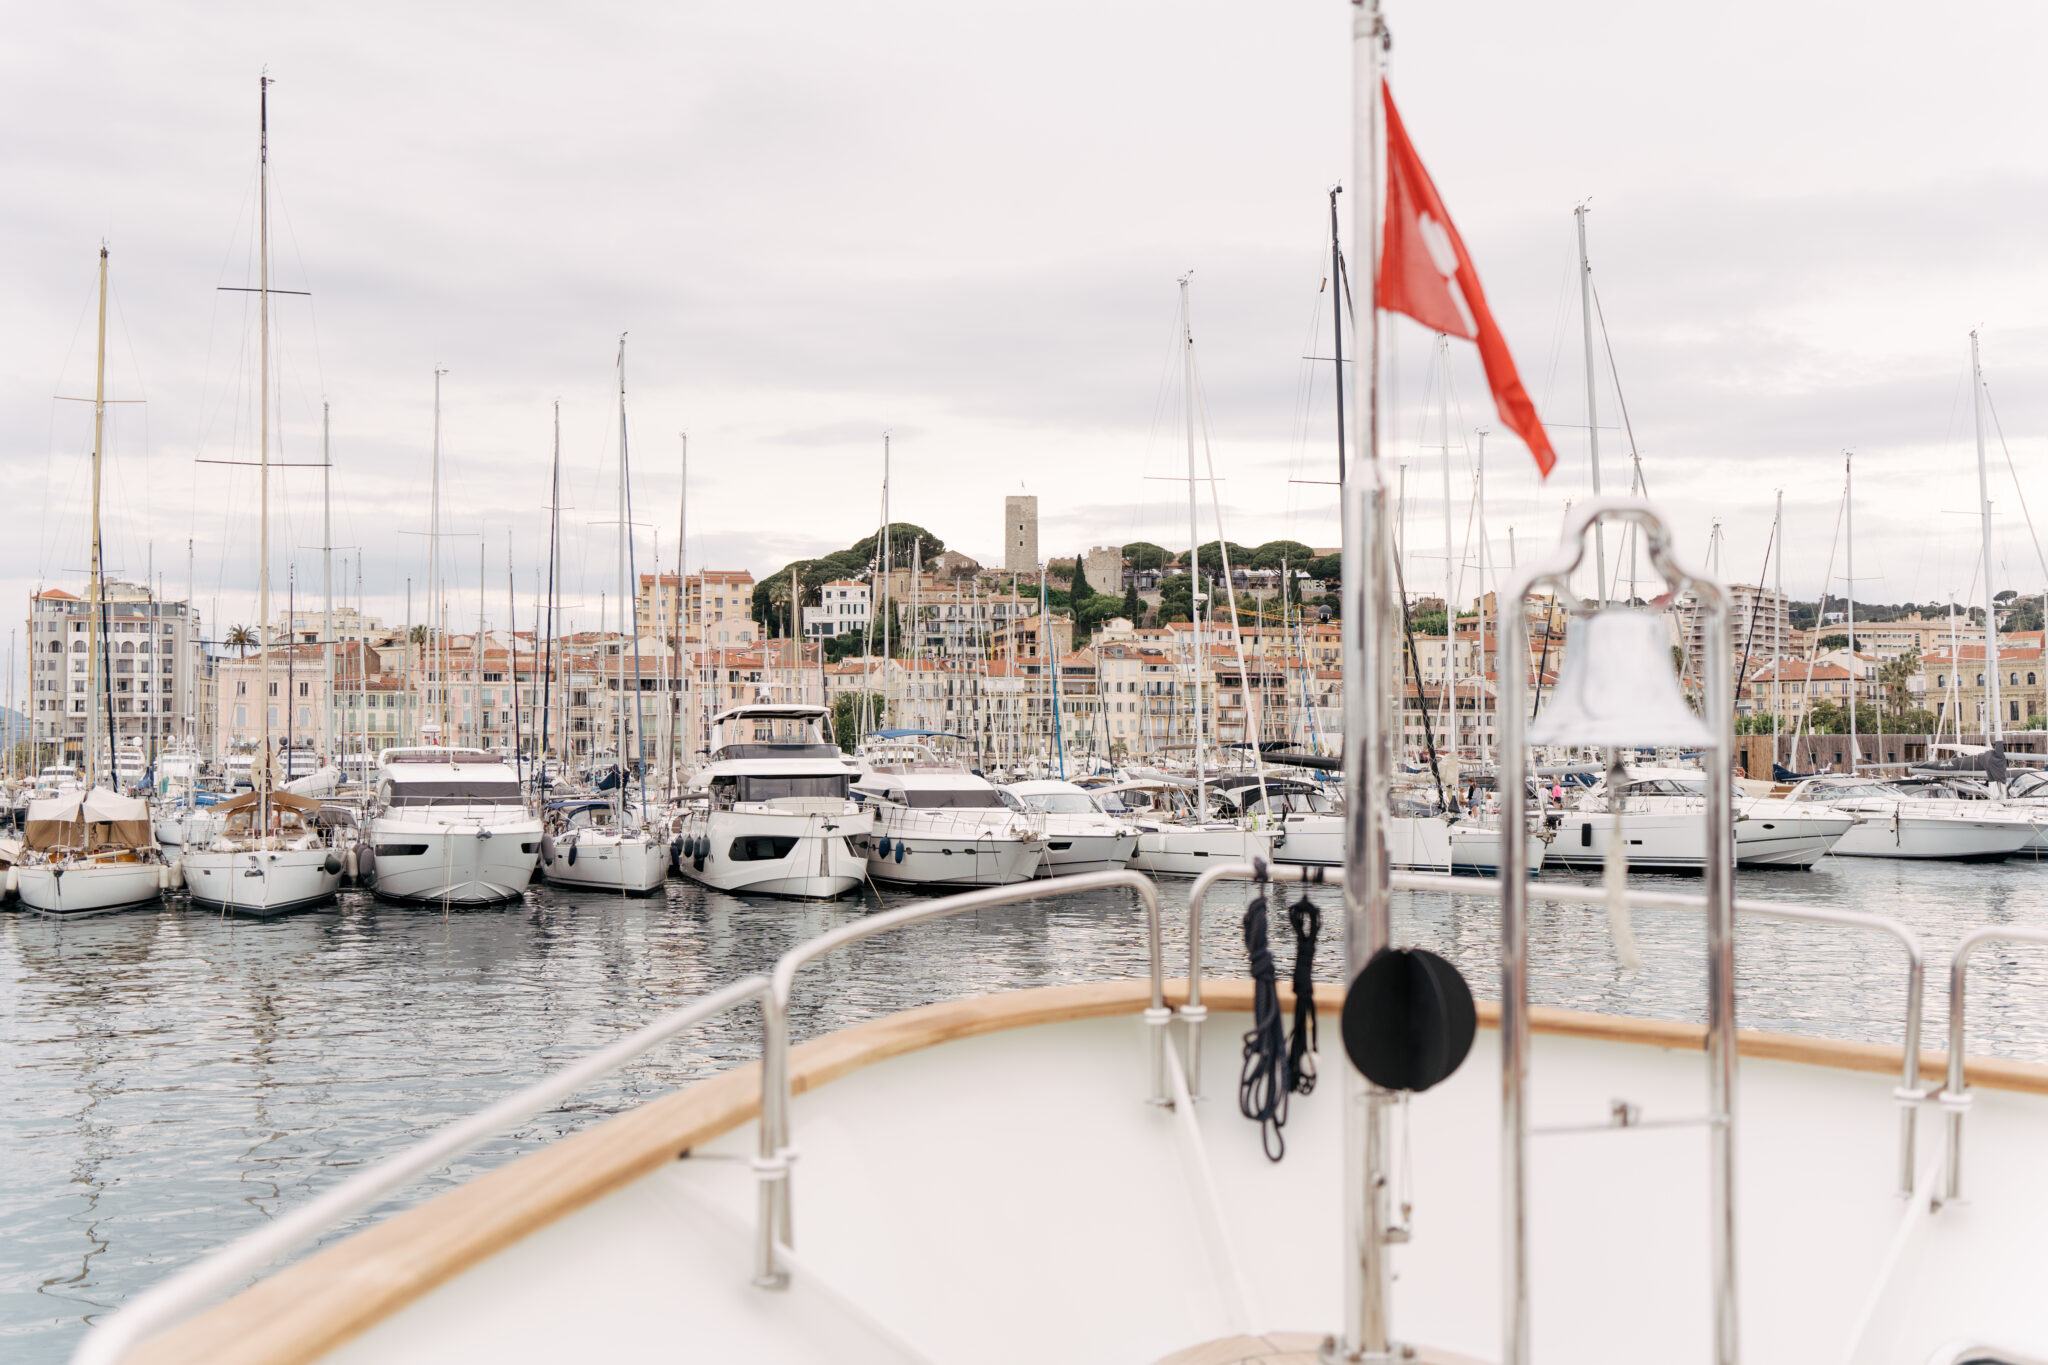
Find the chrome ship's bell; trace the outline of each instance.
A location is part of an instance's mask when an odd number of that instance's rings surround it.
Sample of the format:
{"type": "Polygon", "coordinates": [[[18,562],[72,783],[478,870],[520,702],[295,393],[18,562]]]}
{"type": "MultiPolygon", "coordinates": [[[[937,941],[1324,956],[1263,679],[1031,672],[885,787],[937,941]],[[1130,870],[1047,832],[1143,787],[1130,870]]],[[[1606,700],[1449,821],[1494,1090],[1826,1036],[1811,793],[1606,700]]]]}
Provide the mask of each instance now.
{"type": "Polygon", "coordinates": [[[1573,618],[1568,622],[1565,660],[1559,682],[1526,733],[1529,744],[1613,747],[1700,747],[1714,744],[1713,732],[1685,701],[1673,668],[1667,631],[1659,614],[1620,607],[1573,618]]]}

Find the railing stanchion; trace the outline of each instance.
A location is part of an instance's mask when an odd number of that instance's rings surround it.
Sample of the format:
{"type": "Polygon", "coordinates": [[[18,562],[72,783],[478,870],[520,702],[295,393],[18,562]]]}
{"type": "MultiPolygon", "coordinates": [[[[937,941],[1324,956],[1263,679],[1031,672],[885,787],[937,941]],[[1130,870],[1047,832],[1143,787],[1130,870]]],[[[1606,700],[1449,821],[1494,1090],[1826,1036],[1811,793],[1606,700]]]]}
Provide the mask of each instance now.
{"type": "Polygon", "coordinates": [[[1977,948],[1995,942],[2048,945],[2048,932],[1992,925],[1965,936],[1950,959],[1948,1055],[1946,1084],[1939,1097],[1946,1119],[1947,1135],[1941,1203],[1960,1199],[1963,1122],[1972,1102],[1967,1086],[1967,1061],[1965,1051],[1966,995],[1968,962],[1977,948]]]}

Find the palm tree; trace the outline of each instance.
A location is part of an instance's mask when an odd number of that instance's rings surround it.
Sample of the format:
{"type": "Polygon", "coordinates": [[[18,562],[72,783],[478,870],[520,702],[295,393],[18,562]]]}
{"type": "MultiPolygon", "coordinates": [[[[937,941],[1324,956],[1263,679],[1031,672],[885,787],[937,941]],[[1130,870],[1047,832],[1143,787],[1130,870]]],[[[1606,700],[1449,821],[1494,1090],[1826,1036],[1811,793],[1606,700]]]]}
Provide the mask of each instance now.
{"type": "Polygon", "coordinates": [[[239,651],[243,657],[260,643],[257,635],[253,629],[245,624],[232,627],[225,638],[226,646],[239,651]]]}

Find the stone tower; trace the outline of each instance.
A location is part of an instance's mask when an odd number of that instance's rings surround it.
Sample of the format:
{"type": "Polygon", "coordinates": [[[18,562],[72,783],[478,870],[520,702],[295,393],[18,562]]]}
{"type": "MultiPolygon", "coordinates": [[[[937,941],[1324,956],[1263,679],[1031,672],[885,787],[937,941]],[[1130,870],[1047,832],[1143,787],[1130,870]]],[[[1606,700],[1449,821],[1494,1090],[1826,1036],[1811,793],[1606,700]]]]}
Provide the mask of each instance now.
{"type": "Polygon", "coordinates": [[[1038,498],[1034,495],[1010,495],[1005,498],[1004,552],[1004,571],[1013,574],[1033,574],[1039,570],[1038,528],[1038,498]]]}

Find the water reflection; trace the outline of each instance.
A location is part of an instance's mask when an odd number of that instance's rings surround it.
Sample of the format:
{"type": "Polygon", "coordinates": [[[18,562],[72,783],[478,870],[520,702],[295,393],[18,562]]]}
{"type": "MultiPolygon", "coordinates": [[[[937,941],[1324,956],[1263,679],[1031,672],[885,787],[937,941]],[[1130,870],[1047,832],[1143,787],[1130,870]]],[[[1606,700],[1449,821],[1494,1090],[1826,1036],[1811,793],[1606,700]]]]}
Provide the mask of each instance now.
{"type": "MultiPolygon", "coordinates": [[[[89,1316],[442,1123],[466,1114],[720,983],[767,968],[787,948],[901,898],[819,905],[744,901],[680,883],[650,901],[534,889],[518,907],[441,914],[345,896],[335,908],[262,924],[175,908],[62,925],[19,914],[0,914],[0,1061],[11,1080],[0,1133],[0,1357],[60,1361],[89,1316]]],[[[805,969],[791,1019],[799,1038],[904,1007],[980,991],[1143,975],[1143,918],[1124,892],[992,909],[862,942],[805,969]]],[[[1886,936],[1746,920],[1739,927],[1740,1016],[1748,1027],[1895,1043],[1903,1016],[1903,956],[1886,936]]],[[[1742,873],[1740,894],[1878,911],[1901,917],[1927,942],[1929,1041],[1945,1026],[1946,953],[1969,928],[1989,922],[2048,925],[2048,866],[1954,867],[1831,861],[1812,873],[1742,873]]],[[[1703,929],[1696,914],[1639,911],[1635,926],[1648,966],[1630,975],[1613,963],[1601,908],[1534,905],[1531,917],[1532,990],[1537,1004],[1698,1020],[1703,997],[1703,929]]],[[[757,1056],[758,1015],[751,1009],[710,1023],[413,1188],[402,1205],[676,1085],[757,1056]]],[[[2048,950],[1985,948],[1971,1011],[1971,1050],[2048,1059],[2048,950]]],[[[1458,962],[1483,996],[1494,993],[1497,907],[1478,895],[1397,896],[1396,935],[1458,962]]],[[[1221,889],[1204,921],[1205,971],[1242,976],[1241,920],[1249,888],[1221,889]]],[[[1169,971],[1185,963],[1185,882],[1164,885],[1169,971]]],[[[1318,978],[1339,979],[1338,896],[1312,891],[1325,913],[1318,978]]],[[[1645,885],[1695,890],[1696,880],[1643,877],[1645,885]]],[[[1292,965],[1284,933],[1275,937],[1283,973],[1292,965]]]]}

